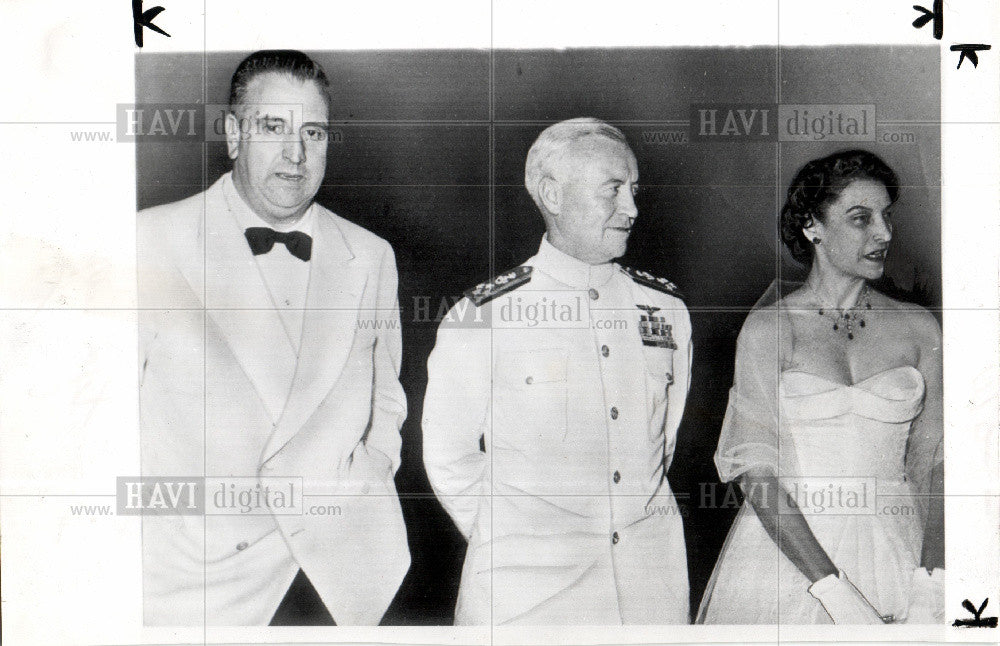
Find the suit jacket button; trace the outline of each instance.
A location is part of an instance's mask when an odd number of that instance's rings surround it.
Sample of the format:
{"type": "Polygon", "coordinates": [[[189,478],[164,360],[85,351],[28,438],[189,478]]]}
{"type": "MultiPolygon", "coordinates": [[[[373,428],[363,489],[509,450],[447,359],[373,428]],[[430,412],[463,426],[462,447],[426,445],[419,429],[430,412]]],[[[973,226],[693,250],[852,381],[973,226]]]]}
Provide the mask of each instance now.
{"type": "Polygon", "coordinates": [[[617,545],[618,541],[619,543],[620,537],[617,531],[614,531],[612,535],[612,543],[617,545]]]}
{"type": "Polygon", "coordinates": [[[241,551],[245,550],[248,546],[248,542],[244,541],[242,541],[236,545],[236,549],[237,551],[241,551]]]}

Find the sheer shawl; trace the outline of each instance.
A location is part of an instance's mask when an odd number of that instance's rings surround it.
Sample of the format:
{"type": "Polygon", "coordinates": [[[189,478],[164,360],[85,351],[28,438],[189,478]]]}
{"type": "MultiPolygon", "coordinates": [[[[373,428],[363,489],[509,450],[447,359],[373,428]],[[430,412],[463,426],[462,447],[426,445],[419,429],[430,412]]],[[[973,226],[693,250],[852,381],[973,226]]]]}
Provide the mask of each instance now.
{"type": "Polygon", "coordinates": [[[801,282],[775,280],[754,306],[743,325],[737,341],[734,382],[729,394],[728,404],[714,460],[722,482],[734,481],[749,470],[767,471],[776,476],[790,472],[793,455],[782,453],[779,440],[778,389],[783,360],[791,351],[791,332],[787,319],[782,313],[779,302],[784,295],[802,286],[801,282]]]}
{"type": "Polygon", "coordinates": [[[942,380],[940,354],[943,348],[937,348],[936,367],[938,371],[938,379],[925,375],[926,392],[923,411],[914,421],[911,427],[906,448],[904,472],[911,489],[921,525],[925,528],[928,518],[928,509],[934,496],[942,496],[944,491],[933,491],[932,476],[935,468],[944,464],[942,380]]]}
{"type": "Polygon", "coordinates": [[[911,483],[911,488],[922,527],[927,521],[928,508],[934,495],[942,495],[943,492],[932,492],[932,471],[944,462],[943,446],[943,425],[939,418],[936,422],[920,417],[915,421],[909,437],[906,454],[905,472],[907,480],[911,483]]]}

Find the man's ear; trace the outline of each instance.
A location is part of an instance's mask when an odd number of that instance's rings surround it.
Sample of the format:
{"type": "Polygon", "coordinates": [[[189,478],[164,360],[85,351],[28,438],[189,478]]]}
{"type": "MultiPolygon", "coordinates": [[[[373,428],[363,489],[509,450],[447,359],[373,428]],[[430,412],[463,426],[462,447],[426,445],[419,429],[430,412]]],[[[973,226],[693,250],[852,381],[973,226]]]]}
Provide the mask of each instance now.
{"type": "Polygon", "coordinates": [[[239,121],[234,113],[228,112],[225,118],[225,126],[227,149],[228,156],[231,160],[235,160],[238,156],[240,139],[242,135],[239,126],[239,121]]]}
{"type": "Polygon", "coordinates": [[[546,211],[553,215],[559,215],[561,208],[561,186],[559,182],[549,175],[544,175],[539,182],[538,191],[539,198],[546,211]]]}

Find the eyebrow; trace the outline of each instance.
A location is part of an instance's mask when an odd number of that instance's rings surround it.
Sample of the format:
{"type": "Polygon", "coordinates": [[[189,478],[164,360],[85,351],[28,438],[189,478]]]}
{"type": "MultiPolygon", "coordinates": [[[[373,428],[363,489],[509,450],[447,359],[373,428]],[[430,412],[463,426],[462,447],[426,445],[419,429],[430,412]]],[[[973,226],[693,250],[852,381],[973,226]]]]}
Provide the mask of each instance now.
{"type": "MultiPolygon", "coordinates": [[[[845,214],[850,214],[856,211],[862,211],[868,213],[874,212],[873,208],[863,205],[854,205],[846,210],[845,214]]],[[[895,201],[886,206],[883,212],[888,212],[892,210],[895,205],[895,201]]]]}
{"type": "Polygon", "coordinates": [[[871,211],[873,210],[869,207],[862,205],[855,205],[847,209],[847,213],[857,210],[871,211]]]}

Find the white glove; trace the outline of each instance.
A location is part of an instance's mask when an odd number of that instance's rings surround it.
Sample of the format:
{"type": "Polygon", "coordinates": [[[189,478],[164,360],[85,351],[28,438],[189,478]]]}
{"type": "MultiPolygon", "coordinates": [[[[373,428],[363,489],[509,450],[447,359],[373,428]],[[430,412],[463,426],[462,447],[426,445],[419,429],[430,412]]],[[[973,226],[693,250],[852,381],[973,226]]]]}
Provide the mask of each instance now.
{"type": "Polygon", "coordinates": [[[906,623],[917,624],[941,624],[945,622],[944,612],[945,574],[943,568],[936,568],[930,573],[923,567],[919,567],[914,570],[911,582],[910,595],[906,623]]]}
{"type": "Polygon", "coordinates": [[[892,618],[883,618],[870,603],[847,578],[843,571],[839,571],[839,575],[831,574],[813,583],[808,589],[809,593],[822,603],[825,610],[835,624],[880,624],[892,622],[892,618]]]}

